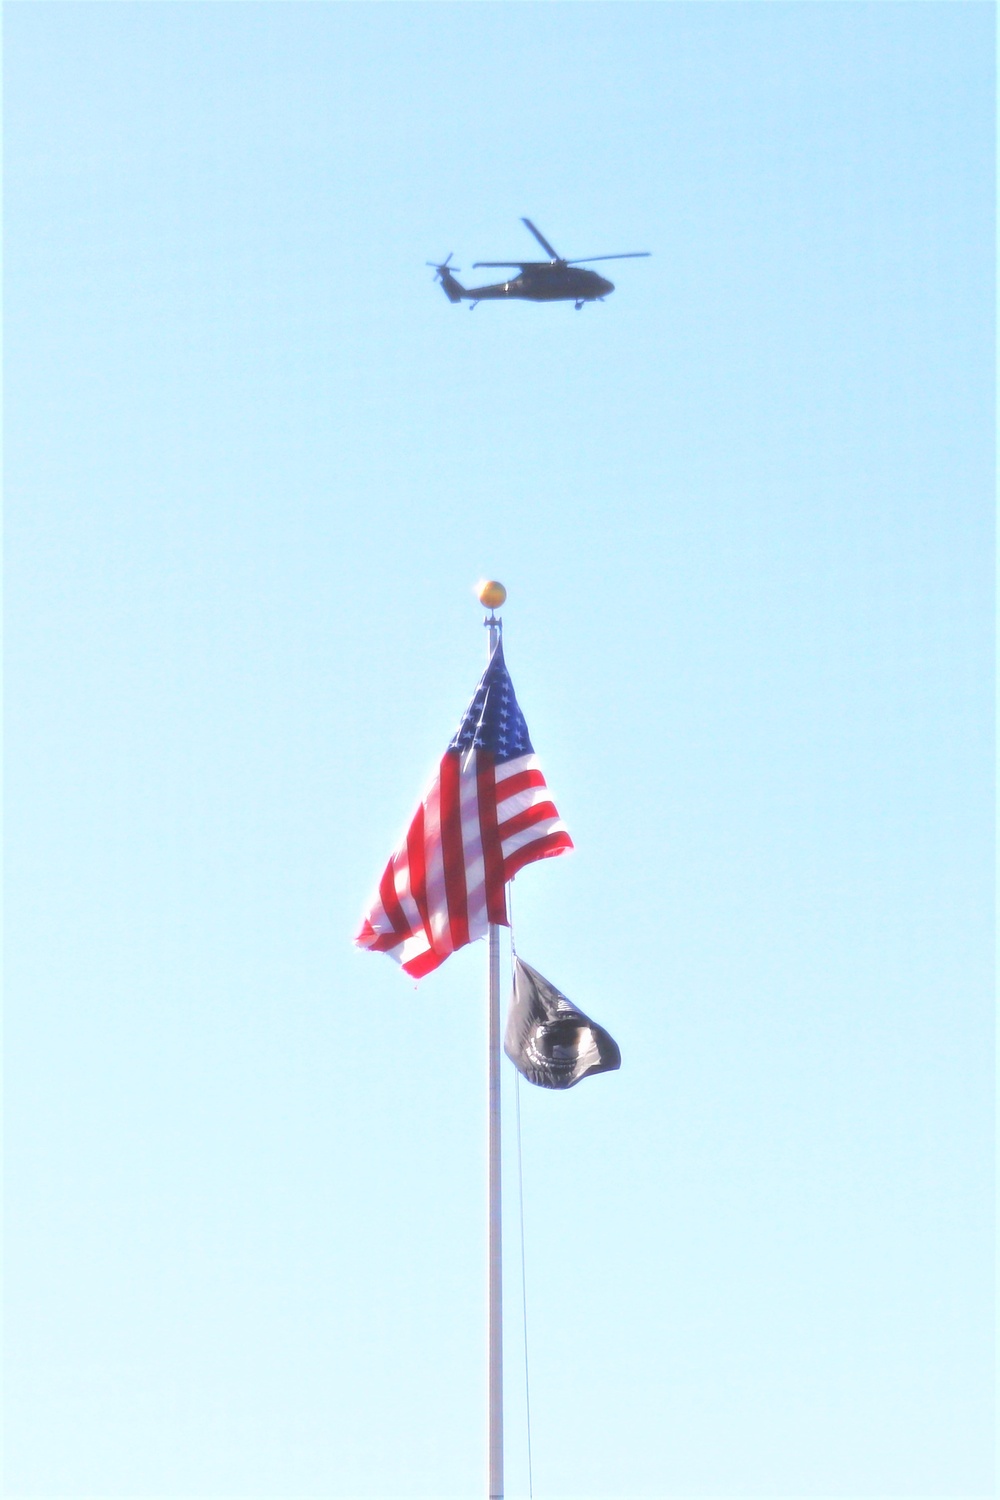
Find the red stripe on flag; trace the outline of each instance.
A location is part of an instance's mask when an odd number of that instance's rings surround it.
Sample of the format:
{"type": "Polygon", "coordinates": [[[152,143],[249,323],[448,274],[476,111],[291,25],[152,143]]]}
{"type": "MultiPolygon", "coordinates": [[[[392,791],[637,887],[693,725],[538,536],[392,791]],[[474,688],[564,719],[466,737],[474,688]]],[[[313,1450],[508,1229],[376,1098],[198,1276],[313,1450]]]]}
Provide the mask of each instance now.
{"type": "Polygon", "coordinates": [[[540,822],[546,821],[558,821],[558,814],[552,802],[540,802],[514,815],[500,824],[501,838],[506,839],[540,822]]]}
{"type": "Polygon", "coordinates": [[[541,770],[534,768],[519,772],[497,783],[497,801],[501,802],[519,792],[535,787],[545,787],[546,784],[541,770]]]}
{"type": "Polygon", "coordinates": [[[379,885],[379,895],[383,909],[395,933],[405,935],[409,929],[409,924],[399,903],[395,887],[395,879],[397,855],[394,854],[384,872],[379,885]]]}
{"type": "Polygon", "coordinates": [[[422,802],[418,807],[407,835],[407,853],[411,894],[418,909],[428,942],[432,941],[427,901],[424,844],[424,806],[422,802]]]}
{"type": "Polygon", "coordinates": [[[465,852],[462,831],[459,779],[460,773],[458,752],[449,750],[442,759],[440,771],[440,820],[442,855],[451,944],[452,950],[469,943],[467,896],[465,877],[465,852]]]}
{"type": "Polygon", "coordinates": [[[372,951],[381,952],[388,952],[395,948],[400,946],[405,937],[398,934],[393,933],[391,934],[385,934],[377,938],[368,945],[372,951]]]}
{"type": "Polygon", "coordinates": [[[420,978],[433,971],[450,955],[446,953],[435,952],[432,948],[428,949],[414,958],[402,964],[402,969],[414,978],[420,978]]]}
{"type": "Polygon", "coordinates": [[[497,816],[497,789],[493,756],[488,752],[481,750],[477,753],[477,787],[480,829],[484,861],[485,890],[488,922],[507,926],[504,863],[497,816]]]}
{"type": "Polygon", "coordinates": [[[565,830],[545,835],[514,852],[504,863],[504,881],[510,880],[524,866],[539,859],[552,856],[573,848],[572,840],[565,830]]]}

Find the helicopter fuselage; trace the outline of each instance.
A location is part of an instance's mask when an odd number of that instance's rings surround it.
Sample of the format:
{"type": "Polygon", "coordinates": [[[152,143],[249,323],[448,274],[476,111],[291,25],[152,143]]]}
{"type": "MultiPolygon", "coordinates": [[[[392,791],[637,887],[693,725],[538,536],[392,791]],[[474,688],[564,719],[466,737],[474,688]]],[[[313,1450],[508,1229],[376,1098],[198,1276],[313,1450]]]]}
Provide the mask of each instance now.
{"type": "Polygon", "coordinates": [[[612,282],[589,270],[570,266],[530,265],[521,268],[518,275],[504,282],[476,288],[463,289],[462,297],[474,300],[486,300],[492,298],[517,298],[542,302],[561,300],[571,300],[577,302],[598,300],[615,290],[612,282]]]}

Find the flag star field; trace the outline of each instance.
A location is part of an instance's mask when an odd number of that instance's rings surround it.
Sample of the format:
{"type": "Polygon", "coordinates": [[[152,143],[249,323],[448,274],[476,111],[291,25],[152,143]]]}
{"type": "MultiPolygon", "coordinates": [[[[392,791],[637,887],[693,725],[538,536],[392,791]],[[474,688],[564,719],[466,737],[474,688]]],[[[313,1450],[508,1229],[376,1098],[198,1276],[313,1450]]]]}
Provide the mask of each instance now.
{"type": "Polygon", "coordinates": [[[492,656],[490,664],[449,747],[461,751],[472,749],[488,749],[498,761],[505,761],[521,755],[531,754],[533,749],[524,718],[517,704],[501,648],[492,656]]]}

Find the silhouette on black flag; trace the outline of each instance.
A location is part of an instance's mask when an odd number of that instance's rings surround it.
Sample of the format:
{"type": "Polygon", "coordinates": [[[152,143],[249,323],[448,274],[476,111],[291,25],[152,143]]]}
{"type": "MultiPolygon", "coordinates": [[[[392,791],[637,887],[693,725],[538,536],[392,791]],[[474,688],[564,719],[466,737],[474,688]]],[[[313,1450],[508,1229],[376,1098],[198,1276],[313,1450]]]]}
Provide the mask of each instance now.
{"type": "Polygon", "coordinates": [[[531,1083],[547,1088],[566,1089],[588,1075],[619,1069],[621,1061],[619,1048],[607,1031],[592,1021],[539,973],[515,956],[514,961],[514,981],[504,1045],[507,1056],[531,1083]]]}

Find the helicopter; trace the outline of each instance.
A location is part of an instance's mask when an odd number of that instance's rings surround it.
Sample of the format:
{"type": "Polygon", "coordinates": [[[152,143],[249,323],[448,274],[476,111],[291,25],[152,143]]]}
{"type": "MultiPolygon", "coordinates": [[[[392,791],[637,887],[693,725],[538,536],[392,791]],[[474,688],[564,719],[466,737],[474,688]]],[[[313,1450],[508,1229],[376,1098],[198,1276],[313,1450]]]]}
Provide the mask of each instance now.
{"type": "Polygon", "coordinates": [[[473,309],[480,300],[515,298],[539,302],[573,300],[577,312],[588,302],[601,300],[614,290],[614,284],[597,273],[581,268],[585,263],[614,259],[647,257],[651,252],[632,252],[569,260],[563,259],[528,218],[522,218],[522,222],[550,257],[549,261],[513,262],[475,262],[474,268],[516,267],[520,273],[506,282],[468,289],[457,281],[454,273],[460,269],[450,265],[452,254],[441,264],[427,262],[435,271],[445,293],[452,303],[469,300],[473,309]]]}

